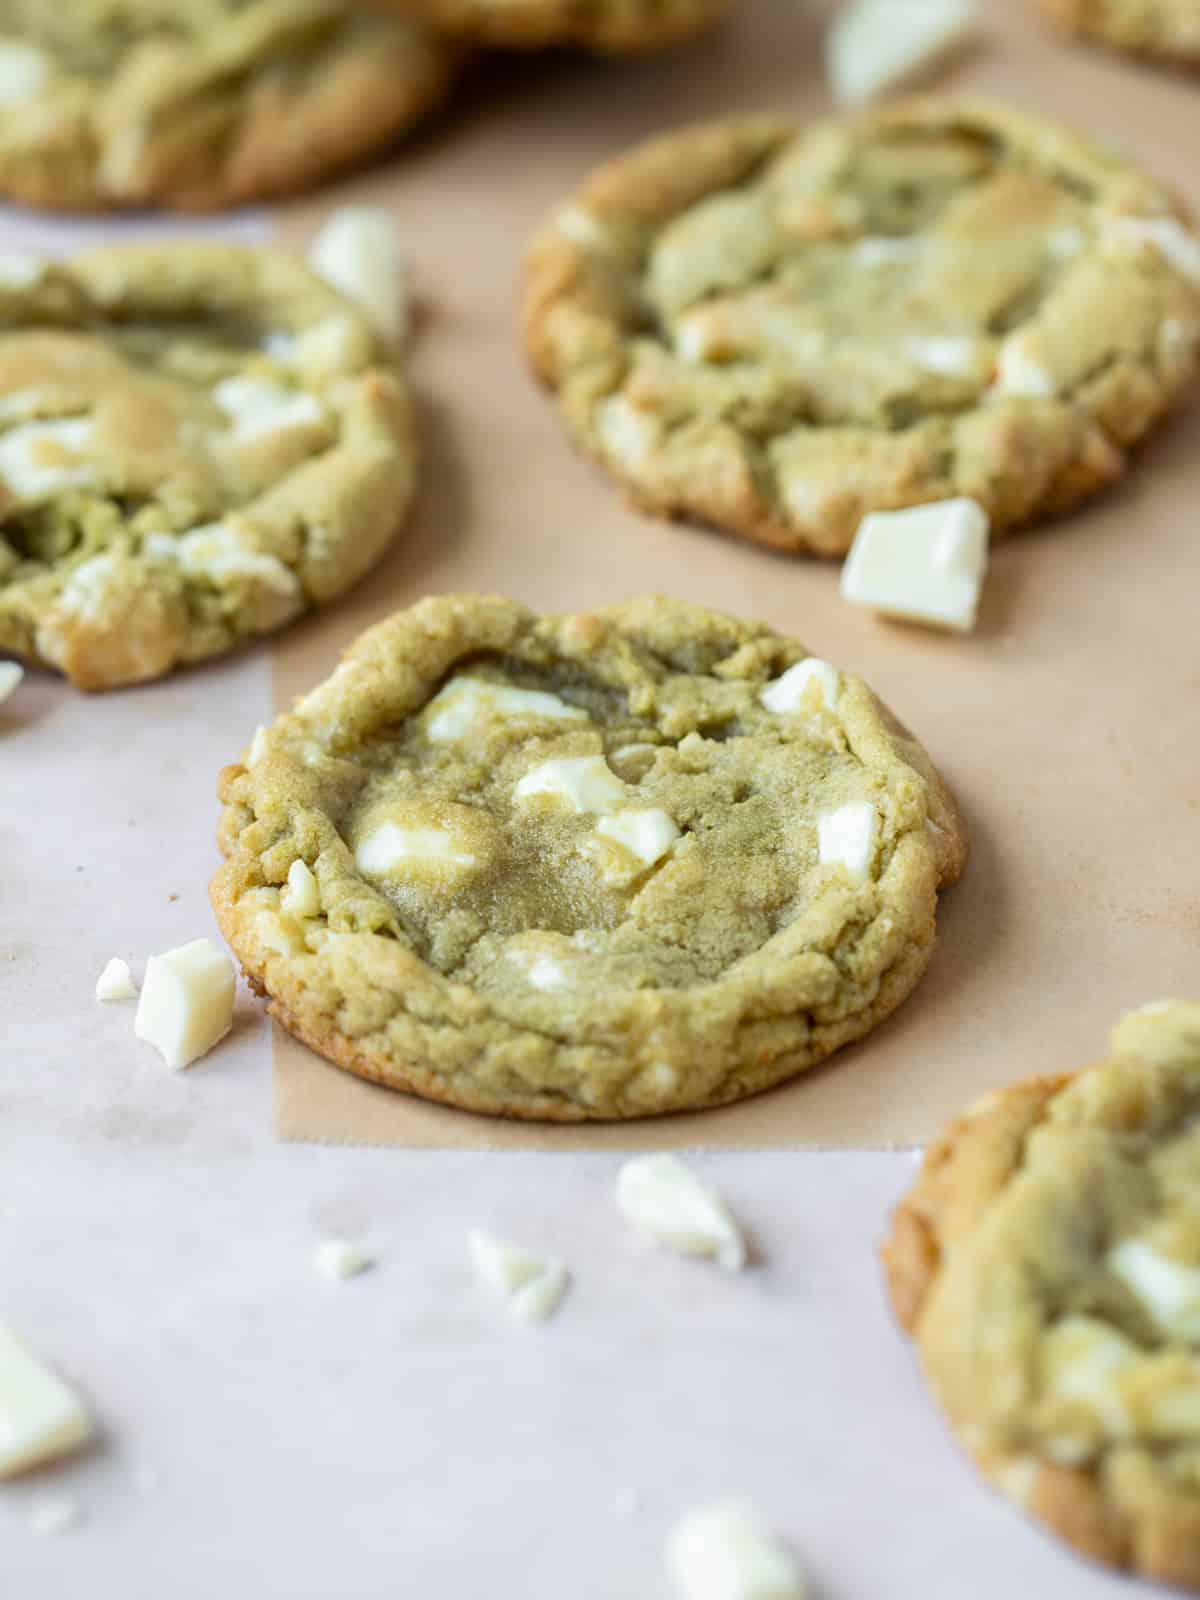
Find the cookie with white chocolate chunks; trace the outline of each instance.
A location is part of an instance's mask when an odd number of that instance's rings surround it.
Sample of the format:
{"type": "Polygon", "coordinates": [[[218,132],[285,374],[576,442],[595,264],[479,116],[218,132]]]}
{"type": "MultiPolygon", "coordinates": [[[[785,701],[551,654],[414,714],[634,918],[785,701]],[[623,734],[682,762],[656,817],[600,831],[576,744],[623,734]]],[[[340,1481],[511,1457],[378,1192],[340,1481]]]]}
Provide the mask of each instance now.
{"type": "Polygon", "coordinates": [[[1041,7],[1055,22],[1071,32],[1094,39],[1126,52],[1171,61],[1194,68],[1200,67],[1200,7],[1195,0],[1040,0],[1041,7]]]}
{"type": "Polygon", "coordinates": [[[361,313],[285,252],[190,242],[98,250],[60,266],[26,258],[0,258],[0,648],[62,672],[83,689],[104,689],[160,676],[176,666],[222,653],[334,599],[374,563],[402,524],[415,482],[415,446],[408,390],[361,313]]]}
{"type": "Polygon", "coordinates": [[[0,7],[0,193],[26,204],[58,210],[155,205],[208,210],[294,192],[382,148],[421,119],[449,88],[457,62],[454,48],[405,19],[336,0],[69,0],[4,0],[0,7]]]}
{"type": "Polygon", "coordinates": [[[550,47],[575,46],[608,56],[633,56],[650,54],[679,44],[711,28],[727,10],[732,0],[387,0],[392,7],[422,24],[465,44],[510,50],[544,49],[550,47]]]}
{"type": "Polygon", "coordinates": [[[860,682],[767,628],[657,597],[572,616],[537,616],[509,600],[465,596],[428,599],[367,631],[328,680],[256,737],[242,762],[222,774],[220,842],[229,860],[213,882],[212,899],[224,934],[281,1025],[343,1068],[380,1083],[484,1113],[553,1120],[625,1118],[731,1102],[793,1076],[870,1031],[914,989],[932,953],[937,892],[959,875],[966,852],[964,828],[927,755],[860,682]]]}
{"type": "Polygon", "coordinates": [[[865,514],[959,497],[980,503],[996,535],[1075,505],[1123,475],[1130,452],[1194,383],[1200,347],[1200,244],[1164,189],[1123,161],[1042,118],[977,99],[926,97],[804,127],[764,115],[690,128],[655,141],[601,168],[537,235],[528,258],[523,337],[534,370],[555,394],[572,439],[649,511],[696,519],[784,550],[843,555],[865,514]]]}
{"type": "Polygon", "coordinates": [[[1095,1560],[1200,1591],[1200,1352],[1200,1003],[1158,1002],[1126,1017],[1113,1032],[1111,1059],[1072,1077],[1029,1081],[991,1096],[955,1125],[929,1150],[917,1184],[896,1212],[885,1258],[893,1305],[917,1347],[928,1380],[951,1425],[992,1485],[1095,1560]]]}

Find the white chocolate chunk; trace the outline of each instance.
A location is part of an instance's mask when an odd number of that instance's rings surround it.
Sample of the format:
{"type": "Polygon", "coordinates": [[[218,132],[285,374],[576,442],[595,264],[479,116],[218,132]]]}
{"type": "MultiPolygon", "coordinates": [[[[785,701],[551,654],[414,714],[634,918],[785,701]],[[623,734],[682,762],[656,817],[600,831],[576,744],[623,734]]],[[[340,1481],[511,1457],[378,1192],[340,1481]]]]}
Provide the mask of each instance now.
{"type": "Polygon", "coordinates": [[[1087,245],[1088,237],[1082,228],[1072,225],[1065,225],[1051,231],[1046,240],[1047,249],[1050,255],[1057,260],[1069,260],[1081,253],[1087,245]]]}
{"type": "Polygon", "coordinates": [[[154,542],[155,553],[178,561],[185,572],[217,581],[250,579],[290,599],[301,600],[303,592],[297,575],[275,556],[248,548],[230,527],[215,522],[192,530],[175,541],[163,540],[154,542]]]}
{"type": "Polygon", "coordinates": [[[49,57],[41,50],[23,40],[9,37],[0,40],[0,106],[8,106],[29,101],[39,94],[50,75],[51,65],[49,57]]]}
{"type": "Polygon", "coordinates": [[[972,0],[852,0],[838,9],[826,37],[826,69],[835,101],[841,105],[860,104],[935,70],[970,42],[975,32],[976,7],[972,0]]]}
{"type": "Polygon", "coordinates": [[[357,847],[355,858],[359,871],[367,875],[407,874],[434,871],[458,875],[477,866],[477,857],[465,848],[452,832],[438,827],[406,827],[386,821],[370,832],[357,847]]]}
{"type": "Polygon", "coordinates": [[[284,913],[301,920],[311,919],[319,916],[321,909],[321,899],[317,879],[303,859],[298,859],[290,865],[286,883],[280,894],[280,905],[284,913]]]}
{"type": "Polygon", "coordinates": [[[96,982],[95,991],[97,1000],[101,1002],[113,1002],[136,998],[138,992],[128,965],[123,959],[115,957],[108,961],[96,982]]]}
{"type": "Polygon", "coordinates": [[[921,240],[912,236],[880,236],[865,236],[853,244],[850,257],[856,266],[868,272],[893,265],[909,264],[918,258],[922,252],[921,240]]]}
{"type": "Polygon", "coordinates": [[[1108,1434],[1119,1437],[1129,1430],[1129,1413],[1113,1380],[1138,1362],[1138,1350],[1132,1342],[1100,1320],[1082,1315],[1066,1315],[1045,1334],[1040,1357],[1042,1381],[1055,1398],[1086,1404],[1108,1434]]]}
{"type": "Polygon", "coordinates": [[[679,1522],[668,1539],[665,1557],[666,1570],[684,1600],[805,1600],[811,1590],[795,1558],[777,1540],[763,1533],[750,1512],[738,1505],[727,1504],[692,1511],[679,1522]]]}
{"type": "Polygon", "coordinates": [[[15,290],[27,290],[38,284],[45,278],[49,265],[45,259],[29,252],[17,251],[0,251],[0,287],[15,290]]]}
{"type": "Polygon", "coordinates": [[[965,632],[974,627],[987,562],[989,525],[984,509],[971,499],[955,499],[901,511],[869,514],[862,522],[842,571],[841,593],[848,602],[885,614],[965,632]]]}
{"type": "Polygon", "coordinates": [[[978,349],[978,343],[971,338],[955,336],[910,336],[903,341],[903,352],[915,366],[939,376],[969,376],[974,371],[978,349]]]}
{"type": "Polygon", "coordinates": [[[822,865],[842,868],[853,879],[862,881],[869,877],[879,834],[879,818],[875,806],[868,802],[854,802],[818,816],[818,855],[822,865]]]}
{"type": "Polygon", "coordinates": [[[1200,285],[1200,239],[1173,216],[1148,218],[1129,216],[1118,216],[1105,220],[1105,239],[1118,244],[1149,245],[1175,270],[1195,284],[1200,285]]]}
{"type": "Polygon", "coordinates": [[[70,418],[27,423],[13,428],[0,435],[0,474],[16,499],[26,505],[41,503],[72,489],[93,487],[100,481],[97,466],[80,458],[90,445],[93,425],[88,418],[70,418]]]}
{"type": "Polygon", "coordinates": [[[515,798],[524,799],[544,795],[580,813],[603,815],[622,803],[628,797],[629,789],[611,770],[602,756],[553,759],[533,768],[520,779],[515,787],[515,798]]]}
{"type": "Polygon", "coordinates": [[[402,343],[408,328],[407,273],[399,248],[393,216],[381,208],[356,206],[337,209],[319,232],[309,252],[309,264],[320,277],[364,311],[379,335],[391,346],[402,343]]]}
{"type": "Polygon", "coordinates": [[[660,427],[653,417],[633,406],[624,396],[618,395],[609,398],[597,409],[595,419],[601,439],[607,452],[619,463],[631,469],[641,465],[652,452],[659,439],[660,427]]]}
{"type": "Polygon", "coordinates": [[[432,742],[453,742],[468,737],[483,719],[574,721],[588,720],[586,712],[549,693],[516,688],[464,675],[451,678],[426,709],[426,735],[432,742]]]}
{"type": "Polygon", "coordinates": [[[52,1498],[39,1499],[32,1507],[29,1516],[29,1528],[36,1537],[53,1537],[79,1526],[84,1519],[82,1509],[78,1500],[71,1496],[60,1496],[52,1498]]]}
{"type": "Polygon", "coordinates": [[[613,244],[611,233],[593,214],[582,207],[573,205],[562,208],[555,217],[555,223],[560,232],[582,248],[603,252],[611,251],[613,244]]]}
{"type": "Polygon", "coordinates": [[[328,1239],[318,1244],[313,1252],[312,1263],[315,1271],[322,1276],[333,1281],[340,1281],[359,1275],[374,1265],[374,1259],[358,1247],[342,1239],[328,1239]]]}
{"type": "Polygon", "coordinates": [[[79,1397],[55,1374],[40,1365],[9,1330],[0,1325],[0,1478],[11,1477],[80,1448],[93,1432],[90,1418],[79,1397]]]}
{"type": "Polygon", "coordinates": [[[561,965],[548,955],[540,954],[534,960],[527,970],[527,979],[531,987],[546,992],[558,991],[568,986],[568,978],[561,965]]]}
{"type": "Polygon", "coordinates": [[[597,833],[621,847],[645,867],[652,866],[666,855],[681,835],[681,831],[672,817],[662,808],[644,808],[624,811],[612,817],[603,817],[597,825],[597,833]]]}
{"type": "Polygon", "coordinates": [[[544,1258],[477,1228],[468,1234],[468,1246],[476,1272],[491,1288],[504,1297],[511,1314],[522,1320],[533,1321],[546,1320],[558,1306],[569,1284],[569,1274],[563,1263],[552,1258],[544,1258]]]}
{"type": "Polygon", "coordinates": [[[800,711],[811,698],[810,685],[818,685],[816,693],[827,709],[836,710],[840,687],[840,676],[836,668],[828,662],[816,657],[809,657],[795,664],[767,686],[760,695],[760,703],[770,712],[783,715],[800,711]]]}
{"type": "Polygon", "coordinates": [[[617,1177],[616,1196],[620,1211],[640,1232],[680,1254],[715,1259],[725,1270],[738,1270],[745,1265],[747,1254],[743,1234],[718,1191],[702,1183],[681,1160],[667,1153],[632,1158],[623,1164],[617,1177]]]}
{"type": "Polygon", "coordinates": [[[231,1030],[236,986],[233,965],[227,953],[209,939],[199,939],[148,960],[134,1026],[135,1035],[158,1049],[168,1067],[181,1070],[211,1050],[231,1030]]]}
{"type": "Polygon", "coordinates": [[[24,669],[19,663],[3,660],[0,664],[0,703],[8,699],[21,683],[25,675],[24,669]]]}
{"type": "Polygon", "coordinates": [[[1054,378],[1039,357],[1039,350],[1035,335],[1027,330],[1010,335],[1003,343],[998,354],[995,388],[1001,394],[1034,398],[1051,398],[1057,393],[1057,387],[1054,378]]]}
{"type": "Polygon", "coordinates": [[[292,428],[323,424],[325,411],[313,395],[289,388],[266,379],[247,376],[234,376],[222,380],[212,389],[212,398],[231,421],[235,442],[244,443],[292,428]]]}
{"type": "Polygon", "coordinates": [[[1144,1307],[1156,1325],[1169,1337],[1190,1342],[1200,1342],[1200,1267],[1184,1265],[1160,1254],[1146,1241],[1130,1237],[1109,1252],[1108,1268],[1134,1295],[1144,1307]]]}

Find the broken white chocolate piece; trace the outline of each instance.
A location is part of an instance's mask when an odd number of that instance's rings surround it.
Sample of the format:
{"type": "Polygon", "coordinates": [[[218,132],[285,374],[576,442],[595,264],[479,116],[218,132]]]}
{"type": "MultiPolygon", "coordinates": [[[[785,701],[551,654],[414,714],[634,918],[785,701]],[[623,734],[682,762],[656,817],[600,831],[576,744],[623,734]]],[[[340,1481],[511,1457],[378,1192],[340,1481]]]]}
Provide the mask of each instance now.
{"type": "Polygon", "coordinates": [[[236,986],[233,964],[226,952],[210,939],[199,939],[148,960],[134,1026],[135,1035],[158,1049],[167,1066],[181,1070],[211,1050],[231,1030],[236,986]]]}
{"type": "Polygon", "coordinates": [[[779,1541],[765,1534],[745,1507],[729,1504],[695,1510],[684,1517],[672,1532],[666,1546],[666,1569],[684,1600],[805,1600],[810,1593],[807,1581],[795,1559],[779,1541]]]}
{"type": "Polygon", "coordinates": [[[290,865],[286,883],[280,894],[280,905],[284,913],[300,920],[313,919],[321,913],[321,902],[318,882],[308,865],[301,859],[297,859],[290,865]]]}
{"type": "Polygon", "coordinates": [[[494,717],[509,720],[587,721],[586,712],[547,692],[526,690],[463,675],[452,677],[427,707],[425,729],[427,737],[433,742],[453,742],[468,736],[482,719],[494,717]]]}
{"type": "Polygon", "coordinates": [[[530,770],[516,784],[515,795],[519,800],[545,795],[579,813],[603,815],[624,802],[629,792],[628,787],[611,771],[602,755],[572,758],[552,759],[530,770]]]}
{"type": "Polygon", "coordinates": [[[1034,333],[1027,330],[1009,335],[1002,344],[997,359],[995,389],[1000,394],[1033,398],[1051,398],[1058,392],[1054,377],[1040,357],[1041,351],[1034,333]]]}
{"type": "Polygon", "coordinates": [[[938,376],[967,377],[974,372],[979,350],[977,341],[967,336],[910,336],[903,341],[902,348],[908,360],[921,369],[938,376]]]}
{"type": "Polygon", "coordinates": [[[974,626],[987,562],[989,526],[986,514],[976,501],[961,498],[915,507],[904,511],[873,513],[863,519],[843,569],[840,592],[848,602],[888,615],[967,633],[974,626]]]}
{"type": "Polygon", "coordinates": [[[505,1298],[510,1313],[521,1320],[540,1321],[548,1319],[557,1308],[569,1284],[569,1274],[564,1264],[553,1258],[544,1258],[478,1229],[469,1231],[468,1244],[473,1264],[480,1277],[493,1289],[505,1298]]]}
{"type": "Polygon", "coordinates": [[[0,702],[6,700],[19,686],[25,675],[24,668],[18,663],[10,661],[0,661],[0,702]]]}
{"type": "Polygon", "coordinates": [[[362,1273],[374,1265],[374,1259],[360,1248],[342,1239],[329,1239],[318,1244],[314,1250],[312,1260],[314,1269],[321,1275],[332,1280],[344,1280],[362,1273]]]}
{"type": "Polygon", "coordinates": [[[1194,284],[1200,285],[1200,239],[1174,217],[1142,217],[1121,215],[1106,218],[1104,228],[1104,237],[1107,242],[1119,244],[1149,245],[1175,270],[1194,284]]]}
{"type": "Polygon", "coordinates": [[[97,1000],[103,1002],[112,1002],[136,998],[138,992],[133,980],[129,966],[123,959],[114,957],[107,962],[96,983],[95,992],[97,1000]]]}
{"type": "Polygon", "coordinates": [[[91,1437],[92,1421],[78,1396],[55,1374],[41,1366],[9,1330],[0,1325],[0,1478],[13,1476],[78,1449],[91,1437]]]}
{"type": "Polygon", "coordinates": [[[309,251],[309,263],[313,271],[365,313],[378,334],[391,347],[402,343],[408,328],[407,271],[399,250],[394,218],[386,211],[377,207],[355,206],[337,209],[318,233],[309,251]]]}
{"type": "Polygon", "coordinates": [[[1117,1245],[1108,1255],[1108,1268],[1130,1291],[1145,1309],[1157,1327],[1168,1337],[1191,1343],[1200,1343],[1200,1266],[1190,1266],[1162,1255],[1145,1240],[1130,1237],[1117,1245]]]}
{"type": "Polygon", "coordinates": [[[861,104],[889,90],[905,86],[940,67],[972,41],[975,33],[976,7],[974,0],[851,0],[837,9],[826,36],[826,68],[835,102],[841,105],[861,104]]]}
{"type": "Polygon", "coordinates": [[[640,866],[645,868],[655,864],[667,854],[681,835],[681,831],[670,814],[660,808],[624,810],[614,816],[602,818],[597,825],[597,833],[630,854],[640,866]]]}
{"type": "Polygon", "coordinates": [[[266,379],[242,375],[222,379],[212,390],[213,400],[232,422],[234,440],[243,443],[292,428],[319,425],[325,421],[325,412],[315,397],[305,391],[289,388],[266,379]]]}
{"type": "Polygon", "coordinates": [[[51,73],[51,60],[44,51],[21,39],[10,37],[0,40],[0,106],[9,106],[28,102],[40,93],[51,73]]]}
{"type": "Polygon", "coordinates": [[[99,481],[98,468],[94,463],[80,459],[92,440],[92,421],[87,418],[69,418],[25,423],[0,435],[0,475],[17,501],[26,506],[42,503],[70,490],[95,487],[99,481]]]}
{"type": "Polygon", "coordinates": [[[840,867],[853,879],[864,882],[869,876],[878,840],[879,818],[875,806],[868,802],[854,802],[818,816],[818,854],[821,865],[840,867]]]}
{"type": "Polygon", "coordinates": [[[478,865],[477,856],[463,847],[462,842],[449,830],[437,827],[406,827],[386,821],[370,832],[357,847],[355,859],[358,870],[367,875],[406,875],[431,873],[436,876],[460,877],[478,865]]]}
{"type": "Polygon", "coordinates": [[[831,710],[836,709],[840,685],[840,674],[829,662],[816,657],[809,657],[795,664],[767,686],[760,695],[760,702],[767,710],[777,714],[787,714],[800,711],[811,698],[810,685],[817,684],[816,702],[831,710]]]}
{"type": "Polygon", "coordinates": [[[29,1529],[38,1537],[51,1537],[72,1530],[84,1520],[81,1505],[72,1495],[40,1499],[32,1505],[29,1516],[29,1529]]]}
{"type": "Polygon", "coordinates": [[[619,1209],[637,1229],[657,1242],[681,1254],[715,1259],[726,1270],[739,1270],[745,1265],[747,1253],[743,1234],[718,1191],[702,1183],[680,1159],[667,1153],[632,1158],[623,1164],[617,1177],[616,1196],[619,1209]]]}

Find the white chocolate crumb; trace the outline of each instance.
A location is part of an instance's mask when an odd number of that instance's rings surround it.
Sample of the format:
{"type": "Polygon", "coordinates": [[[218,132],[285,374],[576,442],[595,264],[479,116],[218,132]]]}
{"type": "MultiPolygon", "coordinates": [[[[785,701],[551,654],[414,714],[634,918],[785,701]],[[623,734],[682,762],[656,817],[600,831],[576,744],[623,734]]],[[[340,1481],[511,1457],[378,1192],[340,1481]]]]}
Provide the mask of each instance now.
{"type": "Polygon", "coordinates": [[[101,1002],[113,1002],[137,998],[138,992],[128,964],[118,956],[109,959],[97,980],[95,988],[96,999],[101,1002]]]}
{"type": "Polygon", "coordinates": [[[72,1496],[63,1495],[50,1498],[42,1498],[34,1502],[30,1509],[28,1521],[31,1532],[37,1537],[52,1537],[76,1529],[85,1519],[80,1502],[72,1496]]]}
{"type": "Polygon", "coordinates": [[[634,1157],[623,1164],[617,1176],[616,1199],[622,1213],[642,1234],[681,1254],[714,1259],[726,1270],[735,1271],[746,1265],[747,1251],[743,1234],[718,1190],[703,1184],[682,1161],[670,1153],[634,1157]]]}
{"type": "Polygon", "coordinates": [[[312,1263],[315,1271],[329,1280],[340,1281],[359,1275],[375,1265],[374,1258],[360,1248],[342,1239],[322,1240],[313,1251],[312,1263]]]}
{"type": "Polygon", "coordinates": [[[479,1229],[472,1229],[468,1235],[468,1245],[475,1270],[485,1283],[503,1297],[511,1314],[519,1320],[544,1322],[555,1312],[569,1285],[569,1274],[564,1264],[553,1258],[543,1257],[479,1229]]]}
{"type": "Polygon", "coordinates": [[[694,1510],[679,1522],[667,1541],[665,1562],[668,1574],[684,1600],[807,1600],[811,1590],[795,1558],[779,1541],[763,1532],[752,1513],[738,1504],[725,1504],[694,1510]]]}

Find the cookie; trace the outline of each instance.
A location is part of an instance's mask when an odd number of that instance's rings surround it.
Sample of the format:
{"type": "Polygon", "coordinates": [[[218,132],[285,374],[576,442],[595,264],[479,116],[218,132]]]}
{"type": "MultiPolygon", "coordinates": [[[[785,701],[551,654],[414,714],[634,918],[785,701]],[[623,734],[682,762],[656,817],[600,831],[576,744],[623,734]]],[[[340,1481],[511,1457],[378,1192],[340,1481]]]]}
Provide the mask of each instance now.
{"type": "Polygon", "coordinates": [[[917,1184],[896,1213],[885,1259],[893,1305],[917,1346],[928,1381],[956,1433],[992,1484],[1088,1557],[1200,1590],[1200,1267],[1200,1003],[1157,1003],[1127,1017],[1114,1031],[1111,1059],[1074,1077],[1025,1082],[989,1098],[951,1128],[929,1151],[917,1184]]]}
{"type": "Polygon", "coordinates": [[[152,204],[204,210],[292,192],[389,144],[441,98],[453,75],[455,51],[410,22],[333,0],[69,0],[7,0],[0,43],[0,194],[40,208],[88,209],[152,204]]]}
{"type": "Polygon", "coordinates": [[[799,1073],[879,1024],[915,987],[932,952],[937,893],[958,876],[967,850],[963,826],[927,755],[858,679],[810,656],[797,640],[690,605],[655,597],[578,615],[540,617],[505,599],[463,596],[429,599],[367,631],[328,680],[256,737],[243,761],[223,773],[221,843],[229,859],[213,883],[213,904],[226,939],[284,1027],[338,1065],[373,1081],[479,1112],[545,1120],[621,1119],[732,1102],[799,1073]]]}
{"type": "Polygon", "coordinates": [[[187,243],[102,249],[60,266],[25,257],[0,256],[0,648],[64,673],[81,689],[105,689],[159,676],[177,665],[217,655],[335,598],[374,563],[403,522],[415,482],[415,448],[408,392],[401,375],[385,366],[364,316],[285,253],[218,244],[187,243]]]}
{"type": "Polygon", "coordinates": [[[1200,67],[1200,0],[1040,0],[1043,8],[1053,20],[1072,32],[1097,39],[1129,52],[1200,67]]]}
{"type": "Polygon", "coordinates": [[[635,55],[655,52],[685,41],[714,25],[728,8],[731,0],[390,0],[415,21],[463,42],[503,49],[534,49],[558,46],[576,46],[608,55],[635,55]]]}
{"type": "Polygon", "coordinates": [[[1200,246],[1157,183],[1050,122],[987,101],[926,97],[803,128],[768,116],[721,122],[671,134],[603,167],[539,233],[530,251],[523,317],[524,344],[536,373],[554,391],[572,438],[650,512],[697,519],[781,550],[843,555],[865,513],[964,496],[981,503],[996,534],[1070,507],[1122,476],[1131,450],[1195,380],[1200,344],[1200,246]]]}

